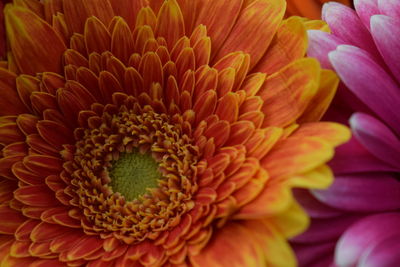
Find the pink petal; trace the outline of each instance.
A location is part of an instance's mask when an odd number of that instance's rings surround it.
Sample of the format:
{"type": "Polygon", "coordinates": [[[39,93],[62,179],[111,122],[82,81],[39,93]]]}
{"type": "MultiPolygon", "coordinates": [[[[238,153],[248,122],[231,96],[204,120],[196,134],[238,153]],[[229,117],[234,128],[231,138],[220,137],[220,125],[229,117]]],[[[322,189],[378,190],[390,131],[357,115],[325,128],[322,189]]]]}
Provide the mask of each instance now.
{"type": "Polygon", "coordinates": [[[371,16],[376,14],[380,14],[380,11],[378,7],[378,0],[354,0],[354,5],[357,13],[359,17],[365,26],[366,27],[370,30],[370,18],[371,16]]]}
{"type": "Polygon", "coordinates": [[[336,150],[334,159],[329,162],[330,166],[336,175],[341,174],[348,174],[360,172],[369,172],[392,171],[398,171],[396,168],[380,160],[374,156],[361,145],[357,139],[353,136],[350,141],[338,147],[336,150]]]}
{"type": "Polygon", "coordinates": [[[354,134],[363,146],[373,155],[397,168],[400,172],[400,161],[398,160],[400,157],[400,141],[389,128],[380,121],[373,117],[369,115],[362,113],[355,113],[350,120],[350,124],[354,134]]]}
{"type": "Polygon", "coordinates": [[[328,53],[336,49],[337,46],[345,42],[335,35],[324,32],[317,30],[308,30],[307,32],[308,34],[309,44],[307,52],[307,56],[316,58],[320,61],[322,68],[333,69],[328,57],[328,53]]]}
{"type": "Polygon", "coordinates": [[[399,83],[400,83],[400,53],[399,55],[400,47],[400,20],[396,20],[384,15],[375,15],[371,17],[371,33],[378,48],[386,64],[390,69],[399,83]]]}
{"type": "Polygon", "coordinates": [[[368,30],[363,24],[357,14],[354,10],[344,5],[334,2],[329,2],[323,6],[322,12],[322,16],[324,20],[328,23],[333,35],[337,36],[344,41],[343,44],[348,44],[356,46],[361,48],[378,57],[379,57],[378,51],[368,30]]]}
{"type": "Polygon", "coordinates": [[[398,0],[378,0],[378,7],[381,13],[393,17],[391,18],[396,18],[400,19],[400,6],[398,0]]]}
{"type": "Polygon", "coordinates": [[[329,53],[329,59],[342,80],[351,91],[362,101],[368,106],[400,135],[400,114],[398,111],[398,107],[400,100],[399,88],[389,75],[381,68],[367,52],[357,47],[346,45],[341,45],[334,51],[329,53]]]}
{"type": "MultiPolygon", "coordinates": [[[[327,243],[307,244],[296,244],[292,245],[297,257],[299,265],[299,267],[309,267],[316,263],[317,262],[323,259],[329,258],[329,256],[333,254],[336,242],[325,242],[327,243]]],[[[324,266],[328,266],[330,265],[326,265],[324,266]]]]}
{"type": "Polygon", "coordinates": [[[384,267],[388,267],[397,266],[400,262],[400,235],[398,234],[386,239],[370,249],[368,253],[364,253],[363,257],[359,260],[359,266],[368,267],[373,267],[377,266],[384,267]]]}
{"type": "Polygon", "coordinates": [[[335,261],[338,266],[343,267],[349,267],[354,266],[358,262],[360,258],[369,248],[391,236],[398,235],[400,234],[400,213],[386,213],[382,214],[373,215],[361,220],[350,227],[342,236],[338,242],[336,249],[335,261]]]}
{"type": "Polygon", "coordinates": [[[365,212],[386,211],[394,210],[400,208],[400,183],[397,181],[396,176],[383,173],[365,173],[363,174],[358,174],[337,176],[331,187],[326,190],[313,190],[312,193],[317,199],[325,204],[335,208],[347,211],[365,212]]]}
{"type": "Polygon", "coordinates": [[[337,217],[343,214],[343,212],[328,206],[322,203],[315,198],[309,191],[310,190],[300,189],[295,189],[294,188],[293,193],[296,199],[306,211],[309,216],[313,218],[317,218],[319,219],[337,217]]]}
{"type": "Polygon", "coordinates": [[[351,225],[355,222],[362,218],[362,216],[349,215],[347,216],[341,216],[333,218],[325,219],[316,219],[312,220],[309,229],[304,233],[292,239],[293,242],[298,243],[310,244],[316,242],[324,242],[333,241],[340,237],[345,230],[351,225]]]}

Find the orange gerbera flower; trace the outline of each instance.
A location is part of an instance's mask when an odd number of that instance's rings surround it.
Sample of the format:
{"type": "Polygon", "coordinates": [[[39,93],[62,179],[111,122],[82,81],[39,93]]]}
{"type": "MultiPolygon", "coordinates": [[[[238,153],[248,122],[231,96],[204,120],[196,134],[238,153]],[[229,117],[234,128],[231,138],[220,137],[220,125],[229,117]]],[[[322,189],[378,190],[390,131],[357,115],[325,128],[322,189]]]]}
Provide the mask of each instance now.
{"type": "Polygon", "coordinates": [[[293,15],[297,15],[306,17],[312,19],[319,19],[321,18],[321,14],[322,6],[324,3],[332,1],[339,2],[346,5],[351,6],[352,1],[348,0],[287,0],[287,6],[286,15],[290,16],[293,15]]]}
{"type": "Polygon", "coordinates": [[[291,187],[322,188],[331,183],[332,175],[325,163],[333,156],[333,147],[349,138],[347,129],[337,124],[316,122],[323,115],[339,81],[333,72],[321,69],[316,59],[304,58],[307,43],[304,21],[296,17],[281,21],[285,11],[285,0],[232,1],[156,0],[143,1],[125,0],[58,0],[38,1],[22,0],[6,6],[5,11],[7,37],[11,50],[0,71],[1,93],[0,141],[1,147],[0,172],[0,260],[2,264],[20,266],[30,263],[34,266],[217,266],[293,266],[296,262],[286,240],[304,230],[308,218],[292,197],[291,187]]]}

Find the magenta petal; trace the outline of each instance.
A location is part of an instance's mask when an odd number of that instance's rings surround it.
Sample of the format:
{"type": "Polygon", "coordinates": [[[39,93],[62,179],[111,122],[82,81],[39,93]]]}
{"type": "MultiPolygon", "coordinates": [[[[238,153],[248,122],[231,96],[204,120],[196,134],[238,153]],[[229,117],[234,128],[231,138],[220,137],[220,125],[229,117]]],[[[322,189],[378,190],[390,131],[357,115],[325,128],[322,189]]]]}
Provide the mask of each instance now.
{"type": "Polygon", "coordinates": [[[350,124],[353,132],[362,145],[375,156],[384,161],[396,167],[399,172],[400,170],[400,161],[398,160],[400,157],[400,143],[399,139],[395,136],[389,128],[380,121],[369,115],[362,113],[355,113],[350,119],[350,124]]]}
{"type": "Polygon", "coordinates": [[[332,34],[316,30],[308,30],[307,32],[308,34],[309,44],[307,52],[307,56],[316,58],[320,61],[322,68],[333,69],[328,57],[328,53],[336,49],[337,45],[345,43],[340,38],[332,34]]]}
{"type": "Polygon", "coordinates": [[[336,50],[329,53],[329,59],[342,80],[351,91],[363,102],[368,106],[400,135],[400,112],[397,111],[400,104],[400,98],[399,89],[396,84],[392,79],[374,60],[368,53],[361,49],[353,46],[345,45],[339,45],[336,50]]]}
{"type": "Polygon", "coordinates": [[[397,171],[396,168],[380,160],[372,155],[361,145],[357,139],[353,136],[350,141],[338,147],[336,150],[334,159],[329,162],[329,165],[332,169],[336,175],[343,174],[348,174],[360,172],[366,172],[397,171]]]}
{"type": "Polygon", "coordinates": [[[324,242],[333,241],[340,237],[345,230],[351,225],[355,222],[364,217],[363,216],[349,215],[347,216],[341,216],[333,218],[325,219],[313,219],[310,226],[306,232],[292,239],[292,241],[296,243],[300,243],[309,244],[317,242],[324,242]]]}
{"type": "Polygon", "coordinates": [[[379,58],[379,53],[369,32],[363,24],[357,14],[354,10],[344,5],[338,3],[332,2],[323,5],[322,14],[322,18],[328,23],[333,35],[338,37],[343,40],[342,44],[348,44],[356,46],[361,48],[375,56],[379,58]]]}
{"type": "Polygon", "coordinates": [[[317,199],[325,204],[335,208],[347,211],[365,212],[386,211],[394,210],[400,208],[400,184],[394,175],[382,173],[374,174],[367,173],[363,174],[356,174],[345,176],[337,176],[332,186],[325,190],[311,190],[312,193],[317,199]]]}
{"type": "Polygon", "coordinates": [[[375,266],[384,267],[389,267],[398,266],[400,262],[400,234],[392,236],[384,240],[372,248],[370,249],[368,253],[364,253],[362,258],[360,260],[358,265],[365,267],[377,267],[375,266]]]}
{"type": "Polygon", "coordinates": [[[354,0],[354,5],[357,13],[364,25],[369,29],[370,29],[370,18],[371,16],[376,14],[380,14],[380,11],[378,7],[378,0],[354,0]]]}
{"type": "MultiPolygon", "coordinates": [[[[322,259],[323,259],[327,258],[333,254],[336,242],[326,242],[328,243],[306,244],[293,244],[292,246],[296,254],[297,260],[298,258],[299,267],[309,267],[322,259]]],[[[328,266],[330,265],[326,265],[324,266],[328,266]]]]}
{"type": "Polygon", "coordinates": [[[301,189],[295,189],[294,188],[293,193],[296,199],[306,211],[309,216],[313,218],[327,218],[338,217],[338,216],[343,214],[343,212],[328,206],[324,204],[319,201],[313,196],[312,195],[309,190],[301,189]]]}
{"type": "Polygon", "coordinates": [[[362,255],[371,247],[392,236],[400,234],[400,213],[386,213],[384,214],[373,215],[361,220],[347,229],[338,242],[336,249],[335,261],[337,265],[342,267],[354,266],[359,260],[362,255]]]}
{"type": "Polygon", "coordinates": [[[400,47],[400,20],[396,20],[384,15],[375,15],[371,17],[371,33],[378,48],[386,64],[390,69],[399,83],[400,83],[400,53],[399,55],[400,47]]]}
{"type": "Polygon", "coordinates": [[[397,0],[378,0],[378,7],[381,13],[393,17],[391,18],[396,18],[400,19],[400,8],[399,1],[397,0]]]}

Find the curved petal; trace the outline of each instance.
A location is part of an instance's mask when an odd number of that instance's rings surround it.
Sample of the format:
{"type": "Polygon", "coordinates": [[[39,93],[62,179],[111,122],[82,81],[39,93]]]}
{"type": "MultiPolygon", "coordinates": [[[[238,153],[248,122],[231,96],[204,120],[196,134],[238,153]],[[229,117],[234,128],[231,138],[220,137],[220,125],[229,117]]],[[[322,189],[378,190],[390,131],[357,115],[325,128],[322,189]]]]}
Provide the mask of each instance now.
{"type": "Polygon", "coordinates": [[[398,52],[400,49],[400,20],[395,20],[390,17],[383,15],[375,15],[371,17],[371,33],[373,38],[385,62],[392,72],[399,83],[400,83],[400,56],[398,52]]]}
{"type": "Polygon", "coordinates": [[[400,261],[400,254],[397,252],[400,251],[400,234],[397,234],[386,239],[378,244],[368,251],[368,253],[364,253],[362,257],[359,262],[359,266],[368,267],[373,267],[377,266],[384,267],[390,267],[398,265],[400,261]]]}
{"type": "Polygon", "coordinates": [[[361,220],[350,227],[341,237],[337,244],[335,258],[335,263],[341,267],[354,266],[366,250],[378,243],[388,238],[388,237],[400,234],[400,228],[398,227],[400,223],[400,213],[386,213],[384,214],[379,214],[370,216],[361,220]]]}
{"type": "Polygon", "coordinates": [[[7,29],[7,35],[16,64],[21,72],[34,75],[39,72],[51,72],[62,73],[62,55],[66,49],[66,46],[60,37],[53,29],[50,25],[28,9],[22,8],[17,6],[7,5],[4,11],[7,29]]]}
{"type": "Polygon", "coordinates": [[[368,106],[400,135],[400,114],[397,109],[400,102],[399,88],[389,75],[382,69],[368,53],[361,49],[353,46],[341,45],[334,51],[329,53],[329,58],[335,69],[343,81],[352,92],[362,101],[368,106]]]}
{"type": "Polygon", "coordinates": [[[337,176],[334,182],[330,188],[326,190],[316,190],[312,191],[313,195],[322,202],[330,206],[343,210],[361,212],[369,212],[394,210],[400,208],[400,184],[393,175],[381,173],[375,174],[368,173],[348,176],[337,176]]]}
{"type": "Polygon", "coordinates": [[[242,51],[251,55],[250,65],[250,69],[259,61],[267,49],[279,26],[284,14],[286,5],[285,1],[281,0],[256,0],[246,7],[240,14],[232,30],[219,51],[216,56],[216,59],[219,59],[231,52],[242,51]]]}
{"type": "Polygon", "coordinates": [[[336,35],[317,30],[308,30],[307,33],[308,33],[309,45],[307,51],[307,56],[317,58],[321,64],[323,68],[333,69],[328,57],[328,53],[335,50],[337,46],[341,44],[345,44],[345,42],[336,35]]]}
{"type": "Polygon", "coordinates": [[[357,13],[362,22],[366,28],[370,29],[370,19],[372,15],[379,14],[380,12],[378,6],[378,0],[354,0],[354,5],[357,13]]]}
{"type": "Polygon", "coordinates": [[[364,172],[397,171],[396,168],[380,160],[374,156],[368,151],[360,143],[354,135],[350,140],[350,141],[340,146],[336,149],[335,156],[329,163],[330,166],[336,175],[341,174],[348,174],[360,172],[364,172]]]}
{"type": "Polygon", "coordinates": [[[382,160],[394,166],[400,171],[400,163],[398,160],[400,157],[400,141],[395,135],[388,127],[378,120],[373,117],[363,113],[355,113],[350,119],[350,124],[352,128],[353,132],[362,145],[372,154],[382,160]]]}
{"type": "Polygon", "coordinates": [[[337,36],[344,41],[344,43],[356,46],[361,48],[375,56],[379,57],[379,52],[378,52],[371,36],[369,32],[362,23],[359,17],[356,12],[352,9],[339,3],[331,2],[324,5],[322,12],[322,17],[329,25],[331,29],[333,34],[337,36]]]}
{"type": "Polygon", "coordinates": [[[378,7],[380,12],[393,18],[400,18],[400,7],[398,4],[398,0],[378,0],[378,7]]]}

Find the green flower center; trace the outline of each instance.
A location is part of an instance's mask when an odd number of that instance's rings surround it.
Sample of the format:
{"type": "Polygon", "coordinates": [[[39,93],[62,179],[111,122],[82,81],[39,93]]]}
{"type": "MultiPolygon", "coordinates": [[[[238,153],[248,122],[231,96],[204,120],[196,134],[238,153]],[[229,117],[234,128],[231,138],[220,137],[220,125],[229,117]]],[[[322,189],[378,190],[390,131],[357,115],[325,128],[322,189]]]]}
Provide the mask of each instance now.
{"type": "Polygon", "coordinates": [[[157,180],[161,178],[161,174],[158,170],[158,164],[149,153],[142,154],[137,151],[133,151],[132,153],[127,153],[121,154],[118,160],[114,162],[112,167],[109,172],[111,180],[111,186],[114,192],[119,192],[128,201],[136,199],[140,196],[144,195],[149,188],[155,188],[159,185],[157,180]]]}

